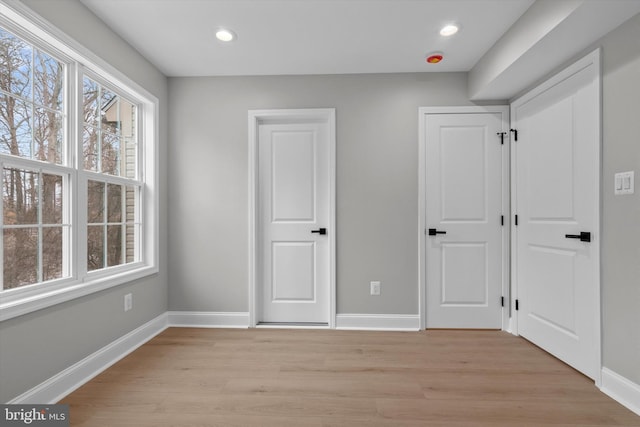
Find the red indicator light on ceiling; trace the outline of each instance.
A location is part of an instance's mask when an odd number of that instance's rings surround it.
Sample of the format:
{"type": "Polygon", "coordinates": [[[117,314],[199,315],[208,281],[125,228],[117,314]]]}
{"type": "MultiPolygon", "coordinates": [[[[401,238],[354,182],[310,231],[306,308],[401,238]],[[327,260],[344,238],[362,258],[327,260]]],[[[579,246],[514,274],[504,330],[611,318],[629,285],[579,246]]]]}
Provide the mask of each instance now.
{"type": "Polygon", "coordinates": [[[426,58],[426,62],[432,64],[436,64],[442,61],[443,59],[443,55],[441,54],[432,54],[426,58]]]}

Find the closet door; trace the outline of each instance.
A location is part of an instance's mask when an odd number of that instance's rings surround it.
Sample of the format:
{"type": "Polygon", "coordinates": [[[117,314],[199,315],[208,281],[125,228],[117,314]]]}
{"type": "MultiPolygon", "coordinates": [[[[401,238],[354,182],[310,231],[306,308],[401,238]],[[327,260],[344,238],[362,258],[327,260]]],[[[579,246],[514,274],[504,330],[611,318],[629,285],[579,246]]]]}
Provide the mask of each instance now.
{"type": "Polygon", "coordinates": [[[498,107],[491,109],[465,109],[461,112],[428,113],[425,118],[426,180],[425,184],[426,226],[426,328],[465,328],[498,329],[502,328],[502,305],[503,287],[506,280],[505,265],[505,236],[507,228],[503,225],[506,198],[505,183],[507,179],[505,146],[501,135],[508,127],[507,107],[498,107]]]}
{"type": "Polygon", "coordinates": [[[600,318],[599,285],[600,87],[599,55],[596,51],[514,102],[511,111],[512,126],[514,130],[512,148],[514,163],[513,202],[518,221],[514,229],[513,262],[517,304],[517,332],[526,338],[593,379],[599,370],[599,326],[600,318]]]}

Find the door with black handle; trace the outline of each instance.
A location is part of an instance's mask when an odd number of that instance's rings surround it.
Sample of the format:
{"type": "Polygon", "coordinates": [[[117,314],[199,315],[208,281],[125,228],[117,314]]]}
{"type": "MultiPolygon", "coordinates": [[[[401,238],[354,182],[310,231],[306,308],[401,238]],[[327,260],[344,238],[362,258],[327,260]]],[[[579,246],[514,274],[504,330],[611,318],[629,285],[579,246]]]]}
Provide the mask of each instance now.
{"type": "Polygon", "coordinates": [[[505,275],[503,271],[503,228],[499,219],[507,210],[503,203],[506,187],[502,181],[502,176],[508,176],[507,161],[507,138],[502,142],[499,133],[508,132],[507,109],[503,107],[483,108],[459,112],[427,111],[420,123],[424,125],[425,221],[421,231],[425,241],[425,319],[427,328],[465,328],[498,329],[502,326],[502,309],[500,303],[505,275]]]}

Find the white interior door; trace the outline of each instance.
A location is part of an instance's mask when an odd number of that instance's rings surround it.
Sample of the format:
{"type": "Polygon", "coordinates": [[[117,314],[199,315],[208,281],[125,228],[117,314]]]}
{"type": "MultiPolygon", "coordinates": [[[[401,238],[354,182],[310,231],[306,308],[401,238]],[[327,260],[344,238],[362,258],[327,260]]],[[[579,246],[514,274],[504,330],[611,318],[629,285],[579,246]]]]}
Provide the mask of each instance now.
{"type": "Polygon", "coordinates": [[[507,228],[503,225],[508,174],[507,164],[508,156],[500,134],[508,129],[507,107],[496,107],[492,113],[483,109],[474,113],[426,114],[426,225],[428,230],[426,240],[426,328],[483,328],[500,329],[502,325],[502,306],[503,286],[507,275],[505,269],[505,240],[507,228]]]}
{"type": "Polygon", "coordinates": [[[329,233],[330,221],[330,145],[329,124],[325,122],[306,122],[296,119],[274,123],[261,123],[258,127],[258,238],[259,255],[258,288],[261,304],[258,322],[269,323],[312,323],[329,324],[330,283],[331,265],[329,233]]]}
{"type": "Polygon", "coordinates": [[[596,378],[599,361],[599,216],[599,158],[600,142],[599,55],[594,53],[514,102],[511,109],[512,125],[517,132],[518,140],[513,142],[515,179],[513,200],[519,223],[514,228],[514,274],[517,292],[517,332],[523,336],[590,377],[596,378]]]}

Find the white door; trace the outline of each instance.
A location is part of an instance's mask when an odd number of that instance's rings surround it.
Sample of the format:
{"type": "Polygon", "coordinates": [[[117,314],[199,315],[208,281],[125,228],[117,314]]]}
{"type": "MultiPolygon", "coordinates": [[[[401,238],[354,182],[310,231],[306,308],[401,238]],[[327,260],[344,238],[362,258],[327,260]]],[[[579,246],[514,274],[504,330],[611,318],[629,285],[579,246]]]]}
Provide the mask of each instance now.
{"type": "Polygon", "coordinates": [[[516,312],[518,333],[593,379],[598,371],[599,277],[599,140],[600,136],[599,59],[597,51],[514,102],[511,109],[512,125],[517,132],[517,141],[513,141],[514,159],[514,200],[518,223],[514,228],[514,258],[518,308],[516,312]]]}
{"type": "Polygon", "coordinates": [[[329,124],[325,122],[302,122],[297,119],[290,122],[262,123],[258,126],[258,202],[259,255],[258,292],[260,293],[261,309],[257,321],[264,323],[329,323],[330,273],[330,193],[330,147],[329,124]]]}
{"type": "Polygon", "coordinates": [[[428,230],[426,240],[426,328],[481,328],[500,329],[502,325],[502,310],[503,284],[507,275],[505,271],[505,241],[507,228],[503,226],[508,173],[508,153],[501,134],[508,130],[507,107],[497,107],[495,112],[482,111],[477,113],[426,114],[426,226],[428,230]]]}

